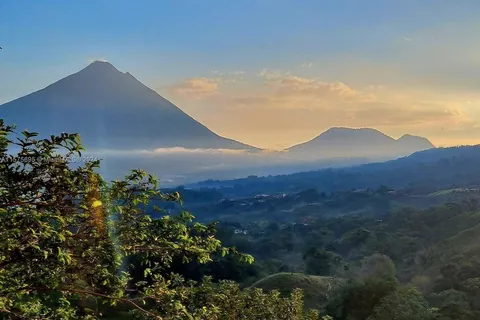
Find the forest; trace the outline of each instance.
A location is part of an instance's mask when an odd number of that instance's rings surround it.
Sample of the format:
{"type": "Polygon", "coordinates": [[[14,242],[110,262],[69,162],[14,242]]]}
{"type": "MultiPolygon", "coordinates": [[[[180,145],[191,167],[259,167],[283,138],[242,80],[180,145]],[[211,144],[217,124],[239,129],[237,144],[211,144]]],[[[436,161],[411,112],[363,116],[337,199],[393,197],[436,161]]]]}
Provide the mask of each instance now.
{"type": "Polygon", "coordinates": [[[162,189],[155,177],[137,168],[123,179],[107,182],[97,173],[100,161],[87,162],[73,168],[59,151],[80,157],[84,150],[78,135],[65,133],[39,140],[36,133],[18,130],[0,120],[0,166],[0,318],[5,319],[316,319],[374,320],[478,319],[480,315],[480,243],[478,235],[480,230],[479,185],[475,182],[477,149],[473,147],[436,150],[389,162],[342,169],[323,170],[276,177],[252,177],[234,182],[207,182],[198,187],[186,186],[174,189],[162,189]],[[13,147],[20,150],[16,156],[7,156],[13,147]]]}

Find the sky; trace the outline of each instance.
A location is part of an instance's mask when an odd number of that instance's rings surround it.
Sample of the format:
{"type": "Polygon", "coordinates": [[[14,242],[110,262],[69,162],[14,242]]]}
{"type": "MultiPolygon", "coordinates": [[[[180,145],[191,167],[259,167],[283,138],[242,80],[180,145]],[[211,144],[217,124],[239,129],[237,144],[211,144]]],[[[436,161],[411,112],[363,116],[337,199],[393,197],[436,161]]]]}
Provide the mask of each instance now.
{"type": "Polygon", "coordinates": [[[480,144],[480,19],[480,2],[476,0],[329,0],[245,0],[239,1],[211,0],[115,1],[103,0],[61,1],[0,0],[0,91],[0,103],[7,102],[40,89],[83,68],[95,60],[107,60],[121,71],[130,73],[218,134],[263,148],[280,149],[309,140],[331,127],[373,127],[397,138],[406,133],[428,137],[436,146],[480,144]]]}

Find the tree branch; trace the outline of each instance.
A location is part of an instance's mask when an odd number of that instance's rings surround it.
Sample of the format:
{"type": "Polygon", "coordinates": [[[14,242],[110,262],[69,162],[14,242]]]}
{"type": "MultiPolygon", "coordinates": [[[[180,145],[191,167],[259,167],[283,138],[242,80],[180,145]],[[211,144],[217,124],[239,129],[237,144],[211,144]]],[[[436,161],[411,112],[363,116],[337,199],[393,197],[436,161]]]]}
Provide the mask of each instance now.
{"type": "Polygon", "coordinates": [[[111,299],[126,303],[131,305],[135,308],[148,315],[156,319],[160,320],[164,319],[163,318],[141,307],[136,303],[130,299],[124,298],[120,298],[114,297],[107,295],[90,291],[86,290],[69,288],[61,288],[58,290],[73,293],[82,294],[100,297],[108,299],[111,299]]]}

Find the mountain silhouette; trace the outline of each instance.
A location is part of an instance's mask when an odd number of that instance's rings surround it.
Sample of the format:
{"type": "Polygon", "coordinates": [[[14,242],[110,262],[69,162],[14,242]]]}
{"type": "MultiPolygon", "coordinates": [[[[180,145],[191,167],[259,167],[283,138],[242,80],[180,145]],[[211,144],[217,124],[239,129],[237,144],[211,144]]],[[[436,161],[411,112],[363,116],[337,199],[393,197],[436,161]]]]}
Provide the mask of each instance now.
{"type": "Polygon", "coordinates": [[[108,62],[95,61],[80,71],[56,82],[43,89],[0,106],[0,115],[8,124],[15,123],[20,131],[25,129],[40,133],[42,137],[62,132],[79,133],[86,148],[131,149],[148,149],[169,147],[258,150],[257,148],[219,136],[181,110],[173,104],[143,84],[130,74],[121,72],[108,62]]]}
{"type": "Polygon", "coordinates": [[[395,139],[375,129],[367,128],[355,129],[351,128],[333,127],[313,139],[307,142],[293,146],[286,150],[292,154],[304,157],[316,157],[320,158],[339,157],[367,157],[371,158],[388,157],[396,157],[409,155],[415,152],[434,148],[434,146],[428,139],[421,137],[406,134],[399,139],[395,139]]]}

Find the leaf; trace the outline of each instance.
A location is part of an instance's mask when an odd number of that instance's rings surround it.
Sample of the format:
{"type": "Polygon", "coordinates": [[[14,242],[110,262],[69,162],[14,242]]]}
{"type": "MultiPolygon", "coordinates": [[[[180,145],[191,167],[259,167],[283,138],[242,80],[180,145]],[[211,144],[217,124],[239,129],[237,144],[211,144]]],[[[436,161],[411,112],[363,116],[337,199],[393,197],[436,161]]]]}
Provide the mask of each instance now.
{"type": "Polygon", "coordinates": [[[92,203],[92,208],[96,208],[100,206],[102,206],[102,202],[99,200],[97,200],[92,203]]]}

